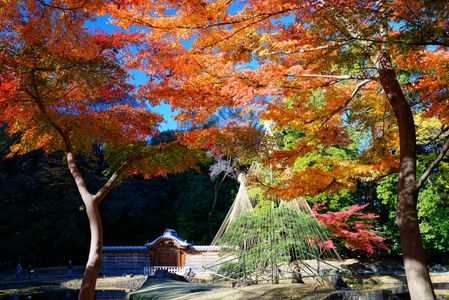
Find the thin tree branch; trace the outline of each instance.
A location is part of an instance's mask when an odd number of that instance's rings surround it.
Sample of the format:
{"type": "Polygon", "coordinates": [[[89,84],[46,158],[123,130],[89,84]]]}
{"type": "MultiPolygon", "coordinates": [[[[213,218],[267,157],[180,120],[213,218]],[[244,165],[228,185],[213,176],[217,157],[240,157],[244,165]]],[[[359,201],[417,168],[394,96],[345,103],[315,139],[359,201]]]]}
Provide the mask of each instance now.
{"type": "Polygon", "coordinates": [[[443,46],[448,47],[449,45],[449,41],[440,41],[436,38],[431,40],[420,40],[414,41],[412,40],[410,41],[394,39],[375,39],[367,38],[355,37],[351,37],[350,39],[358,41],[369,42],[376,44],[396,44],[414,46],[443,46]]]}
{"type": "Polygon", "coordinates": [[[366,182],[368,181],[372,181],[377,182],[386,177],[392,174],[400,172],[398,171],[400,170],[397,167],[389,169],[387,171],[374,177],[368,178],[368,180],[361,180],[366,182]]]}
{"type": "MultiPolygon", "coordinates": [[[[324,121],[320,126],[318,130],[314,136],[312,137],[316,137],[317,134],[320,129],[337,113],[347,106],[354,98],[360,89],[361,88],[370,81],[372,80],[370,79],[365,79],[357,84],[352,93],[351,92],[351,97],[349,98],[343,103],[326,116],[324,121]]],[[[317,118],[319,119],[314,119],[306,122],[303,124],[308,124],[322,118],[317,118]]]]}
{"type": "Polygon", "coordinates": [[[330,118],[337,113],[347,106],[354,98],[357,94],[360,89],[372,79],[365,79],[356,85],[356,86],[351,94],[351,97],[349,98],[342,104],[331,112],[328,116],[325,121],[321,126],[321,127],[330,120],[330,118]]]}
{"type": "Polygon", "coordinates": [[[417,21],[417,23],[410,20],[410,22],[418,26],[419,27],[420,35],[420,39],[422,42],[424,37],[423,30],[424,32],[423,28],[422,23],[418,15],[412,10],[408,4],[405,4],[405,6],[412,14],[416,19],[417,21]]]}
{"type": "Polygon", "coordinates": [[[366,79],[357,84],[352,93],[351,92],[351,97],[348,101],[348,103],[353,99],[360,89],[361,88],[370,81],[373,79],[366,79]]]}
{"type": "Polygon", "coordinates": [[[61,10],[65,12],[66,11],[74,11],[80,9],[84,7],[86,3],[86,1],[83,1],[81,5],[74,7],[64,7],[51,4],[47,3],[43,0],[38,0],[38,2],[45,6],[52,8],[61,10]]]}
{"type": "Polygon", "coordinates": [[[204,46],[198,51],[196,53],[210,47],[214,46],[227,40],[238,34],[241,31],[252,26],[269,18],[273,16],[271,15],[267,15],[260,19],[252,22],[236,30],[231,34],[217,41],[204,46]]]}
{"type": "MultiPolygon", "coordinates": [[[[349,104],[356,95],[360,89],[362,87],[371,80],[367,79],[363,81],[359,83],[358,83],[351,94],[351,97],[347,100],[341,105],[330,113],[330,114],[326,116],[325,120],[321,123],[319,127],[315,132],[307,141],[308,142],[309,142],[316,138],[318,134],[320,131],[329,120],[337,113],[349,104]]],[[[316,120],[315,118],[314,120],[306,122],[305,124],[311,123],[312,122],[316,120]]],[[[306,143],[304,146],[300,148],[300,151],[307,145],[306,143]]]]}
{"type": "Polygon", "coordinates": [[[194,30],[207,29],[215,27],[219,27],[223,26],[239,24],[247,21],[261,17],[259,20],[251,22],[250,25],[256,24],[257,22],[262,21],[268,18],[275,16],[295,10],[296,9],[286,9],[282,10],[269,13],[265,13],[255,14],[249,16],[234,20],[203,24],[191,25],[186,26],[186,25],[162,26],[158,26],[147,21],[136,19],[128,17],[121,17],[131,22],[141,25],[146,26],[152,29],[164,30],[181,29],[187,29],[194,30]]]}
{"type": "Polygon", "coordinates": [[[325,186],[320,189],[318,189],[318,193],[317,194],[327,191],[334,183],[337,184],[339,183],[337,182],[336,178],[332,178],[332,180],[325,186]]]}
{"type": "Polygon", "coordinates": [[[38,88],[36,76],[35,77],[34,71],[32,71],[31,76],[32,85],[34,90],[34,94],[26,89],[24,91],[34,100],[42,114],[47,120],[50,124],[59,134],[63,140],[67,147],[68,136],[65,132],[60,126],[55,123],[48,113],[44,104],[38,88]]]}
{"type": "Polygon", "coordinates": [[[299,77],[304,77],[325,78],[330,78],[342,80],[358,80],[362,79],[367,80],[375,80],[376,78],[372,76],[368,76],[363,74],[355,74],[343,75],[323,74],[287,74],[284,76],[299,77]]]}
{"type": "Polygon", "coordinates": [[[83,202],[92,197],[92,196],[88,190],[87,185],[81,173],[78,168],[74,154],[72,145],[70,141],[69,134],[63,130],[60,126],[55,123],[48,113],[42,99],[37,85],[37,80],[33,70],[31,76],[31,80],[34,91],[34,94],[26,89],[25,88],[25,92],[34,100],[43,116],[58,133],[62,139],[64,143],[66,149],[67,155],[67,162],[69,170],[72,175],[74,179],[81,196],[82,196],[83,202]]]}
{"type": "Polygon", "coordinates": [[[331,49],[335,47],[341,46],[347,44],[348,44],[347,40],[346,42],[334,43],[336,44],[328,45],[324,45],[310,48],[306,48],[298,50],[281,51],[277,51],[269,52],[268,55],[285,54],[299,54],[312,52],[322,50],[331,49]]]}
{"type": "Polygon", "coordinates": [[[32,76],[32,82],[35,94],[25,89],[25,91],[30,97],[34,99],[40,111],[50,124],[59,134],[63,140],[66,148],[67,156],[67,162],[69,170],[73,177],[84,202],[88,199],[93,199],[97,205],[112,188],[114,184],[132,164],[135,160],[125,161],[121,165],[111,176],[102,188],[93,196],[88,190],[87,185],[78,167],[73,151],[73,147],[70,140],[69,134],[65,131],[53,121],[48,113],[40,95],[35,76],[33,71],[32,76]]]}
{"type": "Polygon", "coordinates": [[[440,132],[434,137],[429,140],[430,139],[423,139],[418,141],[425,143],[424,145],[429,145],[435,142],[440,139],[440,137],[444,134],[449,131],[449,127],[442,125],[441,128],[440,132]]]}
{"type": "Polygon", "coordinates": [[[429,177],[431,173],[434,169],[441,161],[445,156],[449,149],[449,137],[448,137],[445,142],[440,152],[433,162],[429,165],[423,174],[416,183],[415,186],[415,191],[419,191],[425,180],[429,177]]]}
{"type": "Polygon", "coordinates": [[[132,161],[126,161],[121,164],[121,165],[111,176],[108,180],[99,190],[94,196],[94,202],[98,204],[108,193],[113,187],[116,182],[125,172],[132,164],[132,161]]]}

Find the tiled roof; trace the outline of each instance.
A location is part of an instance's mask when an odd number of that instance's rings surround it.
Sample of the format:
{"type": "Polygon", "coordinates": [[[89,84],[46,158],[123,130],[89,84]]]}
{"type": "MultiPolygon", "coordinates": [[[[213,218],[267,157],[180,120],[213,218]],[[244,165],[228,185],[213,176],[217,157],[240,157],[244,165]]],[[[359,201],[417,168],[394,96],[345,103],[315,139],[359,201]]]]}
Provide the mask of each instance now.
{"type": "Polygon", "coordinates": [[[142,250],[146,250],[146,247],[144,246],[103,246],[103,251],[125,251],[142,250]]]}
{"type": "Polygon", "coordinates": [[[173,241],[179,246],[184,247],[188,247],[192,250],[201,251],[218,251],[220,246],[216,246],[202,245],[194,246],[189,243],[185,240],[178,236],[175,230],[171,229],[165,229],[162,235],[158,237],[154,240],[142,246],[104,246],[103,249],[105,251],[129,251],[146,250],[148,246],[152,246],[158,243],[159,241],[168,239],[173,241]]]}
{"type": "Polygon", "coordinates": [[[180,246],[184,246],[185,247],[190,245],[187,241],[178,236],[175,230],[171,229],[165,229],[162,235],[157,238],[151,242],[144,245],[148,246],[152,246],[154,245],[159,241],[165,239],[170,239],[176,241],[174,242],[180,246]]]}
{"type": "Polygon", "coordinates": [[[204,245],[192,245],[188,248],[191,250],[196,251],[218,251],[220,250],[220,246],[204,245]]]}

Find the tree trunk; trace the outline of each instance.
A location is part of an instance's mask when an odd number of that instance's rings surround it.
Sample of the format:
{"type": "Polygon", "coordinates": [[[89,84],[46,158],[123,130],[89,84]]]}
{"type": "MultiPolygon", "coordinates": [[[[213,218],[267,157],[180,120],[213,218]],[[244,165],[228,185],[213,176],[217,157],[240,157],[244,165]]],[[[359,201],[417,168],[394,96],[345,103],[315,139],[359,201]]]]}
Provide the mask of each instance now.
{"type": "Polygon", "coordinates": [[[89,197],[89,199],[83,199],[86,207],[86,214],[87,212],[90,228],[91,238],[89,255],[81,285],[80,291],[78,299],[89,300],[94,299],[97,278],[101,267],[102,257],[103,238],[101,220],[97,204],[94,197],[89,197]]]}
{"type": "Polygon", "coordinates": [[[97,277],[101,267],[102,258],[103,236],[100,213],[99,215],[98,205],[100,202],[112,188],[115,182],[123,175],[130,165],[130,162],[126,161],[122,163],[120,167],[114,172],[106,183],[99,190],[94,196],[88,191],[86,183],[81,173],[78,168],[69,139],[64,135],[65,139],[67,151],[67,161],[68,167],[74,179],[82,199],[85,205],[90,227],[91,239],[89,255],[82,281],[80,290],[79,299],[86,300],[93,300],[95,296],[95,290],[97,277]]]}
{"type": "Polygon", "coordinates": [[[418,191],[415,187],[416,181],[416,136],[415,127],[412,110],[403,93],[393,68],[388,50],[384,49],[377,54],[375,61],[376,65],[379,69],[379,80],[392,107],[396,117],[399,129],[400,149],[400,167],[398,183],[397,210],[397,215],[396,219],[400,233],[401,245],[408,286],[412,300],[420,300],[435,299],[429,274],[427,268],[426,260],[419,229],[417,210],[418,191]]]}

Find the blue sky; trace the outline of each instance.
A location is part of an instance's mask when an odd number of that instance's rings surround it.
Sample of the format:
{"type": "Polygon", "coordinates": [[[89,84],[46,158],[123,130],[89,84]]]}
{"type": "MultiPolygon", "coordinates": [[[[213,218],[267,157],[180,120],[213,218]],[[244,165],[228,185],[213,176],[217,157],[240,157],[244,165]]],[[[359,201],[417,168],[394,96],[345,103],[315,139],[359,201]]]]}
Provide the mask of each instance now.
{"type": "MultiPolygon", "coordinates": [[[[176,129],[177,125],[176,121],[174,119],[175,112],[172,111],[170,105],[162,103],[154,107],[147,107],[152,111],[156,112],[163,115],[165,120],[161,125],[160,128],[161,131],[170,130],[176,129]]],[[[90,21],[86,22],[86,26],[93,29],[98,28],[103,30],[106,32],[113,32],[111,31],[121,30],[121,28],[113,25],[109,22],[110,16],[106,15],[97,17],[95,21],[90,21]]],[[[140,85],[144,83],[146,79],[146,75],[138,70],[131,71],[133,78],[130,82],[135,85],[140,85]]],[[[229,9],[229,13],[234,14],[242,9],[242,5],[238,3],[240,1],[236,1],[231,5],[229,9]]],[[[191,40],[180,41],[188,49],[192,42],[191,40]]]]}
{"type": "MultiPolygon", "coordinates": [[[[150,110],[163,115],[165,120],[160,126],[160,130],[163,131],[176,129],[177,124],[173,117],[174,117],[175,113],[171,109],[169,105],[165,103],[160,103],[162,104],[152,107],[148,107],[150,110]]],[[[90,21],[86,22],[86,26],[93,29],[97,28],[102,29],[106,32],[121,30],[121,28],[113,25],[109,23],[109,16],[101,16],[96,18],[96,21],[90,21]]],[[[146,77],[143,73],[138,70],[135,70],[131,72],[133,79],[129,82],[137,86],[142,85],[146,81],[146,77]]]]}
{"type": "MultiPolygon", "coordinates": [[[[176,129],[177,125],[176,121],[174,119],[175,112],[172,111],[170,106],[166,103],[162,103],[154,107],[148,107],[148,109],[155,112],[163,115],[165,120],[160,127],[161,131],[176,129]]],[[[108,32],[119,30],[122,28],[115,26],[109,22],[110,16],[106,15],[97,17],[95,21],[88,21],[85,25],[91,29],[98,28],[108,32]]],[[[138,70],[131,71],[133,78],[130,82],[136,86],[141,85],[145,82],[146,78],[145,74],[144,74],[138,70]]],[[[242,1],[234,1],[230,6],[228,12],[231,14],[235,14],[243,8],[242,1]]],[[[290,24],[294,22],[294,15],[287,15],[280,18],[273,19],[272,22],[281,22],[285,24],[290,24]]],[[[249,63],[244,63],[239,66],[242,68],[250,68],[255,69],[260,65],[254,60],[249,63]]],[[[181,43],[188,49],[192,45],[192,40],[182,40],[181,43]]]]}

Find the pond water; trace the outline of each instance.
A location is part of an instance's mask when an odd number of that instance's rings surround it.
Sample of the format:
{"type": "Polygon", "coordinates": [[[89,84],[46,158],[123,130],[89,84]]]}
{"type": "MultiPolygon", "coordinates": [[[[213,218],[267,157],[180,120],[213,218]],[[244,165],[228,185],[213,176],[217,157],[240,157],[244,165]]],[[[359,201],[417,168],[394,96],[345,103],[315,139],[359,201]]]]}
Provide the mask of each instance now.
{"type": "MultiPolygon", "coordinates": [[[[0,300],[45,300],[67,300],[78,299],[79,290],[74,290],[58,288],[49,288],[41,289],[36,289],[23,291],[19,290],[14,294],[10,295],[0,295],[0,300]]],[[[95,299],[100,300],[121,300],[126,299],[126,294],[127,294],[125,290],[97,290],[95,299]]]]}

